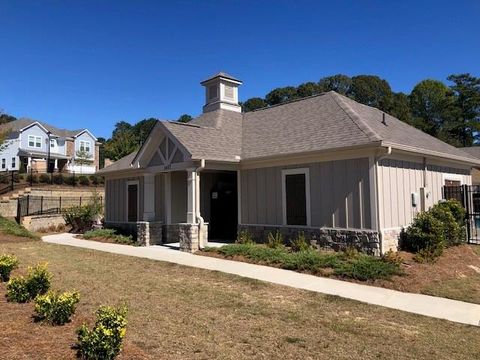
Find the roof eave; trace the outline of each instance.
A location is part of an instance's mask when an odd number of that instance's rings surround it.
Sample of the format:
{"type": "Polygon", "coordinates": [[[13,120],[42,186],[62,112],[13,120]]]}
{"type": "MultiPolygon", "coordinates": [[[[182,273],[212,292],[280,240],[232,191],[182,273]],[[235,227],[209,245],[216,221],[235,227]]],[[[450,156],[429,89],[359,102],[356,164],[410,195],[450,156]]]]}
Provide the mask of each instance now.
{"type": "Polygon", "coordinates": [[[480,166],[480,159],[476,160],[471,158],[464,157],[441,152],[434,151],[420,148],[409,146],[391,142],[382,142],[382,146],[389,147],[389,146],[395,149],[417,154],[420,155],[426,155],[438,158],[452,160],[457,162],[476,166],[480,166]]]}

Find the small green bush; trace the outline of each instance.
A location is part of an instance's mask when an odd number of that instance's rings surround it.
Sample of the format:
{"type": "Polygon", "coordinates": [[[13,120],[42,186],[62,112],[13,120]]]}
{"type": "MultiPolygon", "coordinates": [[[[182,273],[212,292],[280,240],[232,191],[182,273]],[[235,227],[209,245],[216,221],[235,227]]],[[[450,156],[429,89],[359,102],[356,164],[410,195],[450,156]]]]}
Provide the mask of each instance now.
{"type": "Polygon", "coordinates": [[[27,181],[27,182],[35,184],[38,183],[38,176],[35,174],[28,174],[26,179],[27,181]]]}
{"type": "Polygon", "coordinates": [[[31,297],[28,288],[28,279],[22,276],[18,276],[20,277],[15,277],[10,279],[7,284],[7,289],[6,296],[7,300],[11,302],[24,303],[30,301],[31,297]]]}
{"type": "Polygon", "coordinates": [[[14,255],[13,255],[4,254],[0,256],[0,281],[7,282],[10,278],[10,274],[14,269],[18,267],[19,262],[16,256],[14,255]]]}
{"type": "Polygon", "coordinates": [[[30,292],[31,299],[34,299],[37,295],[41,295],[46,293],[50,289],[52,275],[47,268],[47,263],[42,263],[44,264],[39,264],[34,267],[29,267],[28,271],[27,282],[27,287],[29,294],[30,292]]]}
{"type": "Polygon", "coordinates": [[[90,184],[90,180],[85,176],[83,175],[79,177],[79,181],[80,185],[87,186],[91,185],[90,184]]]}
{"type": "Polygon", "coordinates": [[[383,253],[382,260],[385,262],[393,264],[400,267],[403,262],[403,260],[399,253],[390,249],[384,255],[383,253]]]}
{"type": "Polygon", "coordinates": [[[96,229],[85,232],[82,237],[86,239],[91,239],[100,238],[109,239],[116,243],[130,245],[136,245],[137,243],[133,240],[132,235],[128,236],[117,234],[115,229],[96,229]]]}
{"type": "Polygon", "coordinates": [[[399,266],[368,255],[361,254],[355,261],[344,262],[334,270],[336,275],[343,276],[354,279],[364,281],[371,279],[387,279],[394,275],[401,274],[399,266]]]}
{"type": "MultiPolygon", "coordinates": [[[[435,205],[429,210],[429,213],[442,223],[443,231],[444,232],[445,246],[448,247],[458,245],[465,241],[465,237],[466,237],[464,224],[463,224],[461,219],[462,215],[462,211],[455,209],[456,205],[452,200],[448,202],[442,202],[435,205]]],[[[463,210],[463,219],[465,214],[463,210]]]]}
{"type": "Polygon", "coordinates": [[[9,301],[20,302],[27,302],[33,299],[38,295],[46,293],[50,287],[52,275],[48,272],[46,263],[42,264],[39,264],[34,267],[29,267],[27,277],[22,276],[13,278],[7,283],[7,292],[6,296],[9,301]]]}
{"type": "Polygon", "coordinates": [[[91,330],[84,324],[77,330],[78,340],[77,344],[78,354],[82,359],[89,360],[111,360],[118,356],[122,347],[122,342],[126,332],[127,320],[126,322],[127,307],[116,308],[105,306],[101,306],[96,314],[97,318],[95,324],[91,330]]]}
{"type": "Polygon", "coordinates": [[[292,251],[296,252],[303,251],[310,249],[310,245],[306,239],[304,233],[300,232],[295,239],[291,240],[290,241],[290,246],[292,250],[292,251]]]}
{"type": "Polygon", "coordinates": [[[58,185],[62,185],[64,182],[64,178],[62,174],[57,174],[53,176],[53,183],[58,185]]]}
{"type": "Polygon", "coordinates": [[[50,183],[51,178],[50,175],[43,173],[41,174],[40,174],[39,178],[39,182],[42,183],[50,183]]]}
{"type": "Polygon", "coordinates": [[[73,186],[77,185],[79,180],[78,177],[72,176],[67,176],[65,177],[64,178],[64,183],[67,185],[73,186]]]}
{"type": "Polygon", "coordinates": [[[242,230],[238,232],[236,243],[239,244],[253,244],[254,242],[252,234],[247,230],[242,230]]]}
{"type": "Polygon", "coordinates": [[[442,255],[445,241],[443,224],[429,212],[420,212],[414,219],[412,224],[407,229],[402,231],[401,236],[401,249],[415,253],[427,249],[433,253],[442,255]]]}
{"type": "Polygon", "coordinates": [[[67,292],[60,294],[50,291],[45,294],[36,296],[34,311],[35,311],[37,320],[45,321],[53,325],[62,325],[70,321],[70,317],[74,314],[77,305],[80,299],[79,293],[75,291],[71,292],[67,292]]]}
{"type": "Polygon", "coordinates": [[[270,232],[267,237],[267,240],[266,245],[270,248],[278,248],[283,246],[284,244],[283,236],[278,230],[274,233],[270,232]]]}

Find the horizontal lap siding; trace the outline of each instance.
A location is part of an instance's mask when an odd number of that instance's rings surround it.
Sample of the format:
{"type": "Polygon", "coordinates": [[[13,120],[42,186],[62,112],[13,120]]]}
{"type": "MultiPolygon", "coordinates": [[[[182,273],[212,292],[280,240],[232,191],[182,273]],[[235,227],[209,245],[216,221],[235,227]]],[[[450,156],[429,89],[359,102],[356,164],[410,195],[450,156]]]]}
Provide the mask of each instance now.
{"type": "Polygon", "coordinates": [[[409,225],[421,207],[420,190],[424,185],[424,176],[426,175],[426,186],[431,195],[430,203],[434,204],[442,199],[442,188],[444,184],[444,179],[447,174],[461,175],[463,183],[468,184],[471,182],[468,170],[428,164],[426,174],[425,172],[423,163],[419,162],[388,158],[380,161],[378,168],[379,189],[380,215],[383,229],[396,228],[409,225]],[[412,206],[412,193],[418,193],[419,197],[419,204],[415,207],[412,206]]]}
{"type": "Polygon", "coordinates": [[[282,179],[281,173],[283,169],[300,168],[308,168],[310,173],[311,215],[311,226],[366,228],[371,228],[370,209],[369,172],[369,163],[367,158],[323,162],[294,166],[262,168],[241,171],[241,197],[242,223],[249,224],[281,225],[283,220],[282,179]]]}

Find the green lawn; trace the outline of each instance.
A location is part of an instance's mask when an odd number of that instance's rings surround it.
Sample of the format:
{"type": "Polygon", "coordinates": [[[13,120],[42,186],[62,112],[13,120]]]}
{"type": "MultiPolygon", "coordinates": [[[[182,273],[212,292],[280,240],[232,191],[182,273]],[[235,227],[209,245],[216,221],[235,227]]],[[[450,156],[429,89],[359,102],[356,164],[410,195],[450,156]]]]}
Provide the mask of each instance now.
{"type": "Polygon", "coordinates": [[[343,299],[255,281],[225,274],[149,260],[43,243],[37,241],[3,242],[0,237],[0,253],[15,253],[21,262],[19,274],[28,266],[46,260],[54,275],[53,287],[62,290],[77,289],[81,294],[81,301],[72,323],[62,327],[51,327],[32,322],[33,304],[9,304],[4,300],[5,284],[0,284],[0,306],[2,313],[0,320],[0,346],[4,358],[53,359],[74,358],[75,352],[69,348],[75,341],[74,330],[84,321],[91,321],[95,309],[101,304],[127,304],[130,309],[124,359],[214,359],[275,359],[471,359],[478,358],[480,346],[480,329],[369,305],[343,299]]]}

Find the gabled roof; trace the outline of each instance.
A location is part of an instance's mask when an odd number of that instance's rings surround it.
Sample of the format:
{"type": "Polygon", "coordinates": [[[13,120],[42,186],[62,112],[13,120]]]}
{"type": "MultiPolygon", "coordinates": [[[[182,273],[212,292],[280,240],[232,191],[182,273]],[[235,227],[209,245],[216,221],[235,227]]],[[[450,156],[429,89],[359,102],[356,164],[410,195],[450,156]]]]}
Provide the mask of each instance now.
{"type": "Polygon", "coordinates": [[[37,123],[44,128],[49,131],[54,135],[61,137],[74,137],[80,133],[89,130],[85,129],[74,130],[60,129],[43,122],[27,118],[21,118],[10,122],[0,125],[0,132],[10,131],[13,132],[17,132],[22,130],[36,123],[37,123]]]}
{"type": "MultiPolygon", "coordinates": [[[[468,153],[443,142],[375,108],[366,106],[330,90],[330,92],[246,113],[240,113],[224,110],[219,110],[208,112],[186,124],[175,122],[161,122],[165,127],[189,152],[193,160],[201,159],[234,162],[308,153],[361,146],[390,146],[394,148],[424,155],[430,155],[480,165],[480,160],[468,153]]],[[[104,172],[114,171],[112,167],[107,167],[104,172]]]]}
{"type": "Polygon", "coordinates": [[[480,146],[475,146],[469,147],[459,148],[463,151],[475,157],[480,159],[480,146]]]}

